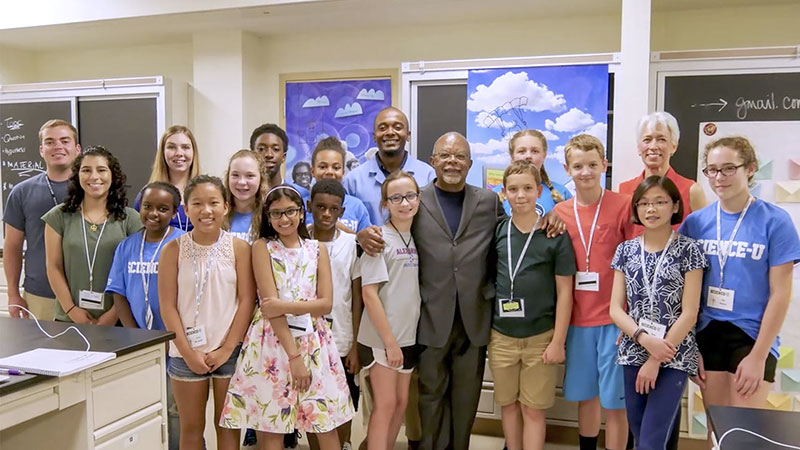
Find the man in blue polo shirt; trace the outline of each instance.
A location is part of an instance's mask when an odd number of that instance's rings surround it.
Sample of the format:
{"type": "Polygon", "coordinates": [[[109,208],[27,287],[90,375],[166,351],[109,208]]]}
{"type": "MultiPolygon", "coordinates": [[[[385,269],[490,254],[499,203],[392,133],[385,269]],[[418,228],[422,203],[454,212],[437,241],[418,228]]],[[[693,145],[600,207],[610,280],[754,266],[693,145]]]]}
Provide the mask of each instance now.
{"type": "Polygon", "coordinates": [[[394,107],[387,107],[379,112],[374,121],[373,135],[378,148],[375,158],[367,161],[352,171],[344,178],[343,183],[347,193],[360,199],[368,209],[370,220],[373,225],[380,226],[385,222],[385,215],[380,205],[381,197],[381,186],[387,175],[399,169],[409,173],[414,177],[420,188],[432,182],[436,175],[432,167],[425,163],[411,156],[405,149],[405,145],[410,135],[407,117],[402,111],[394,107]]]}

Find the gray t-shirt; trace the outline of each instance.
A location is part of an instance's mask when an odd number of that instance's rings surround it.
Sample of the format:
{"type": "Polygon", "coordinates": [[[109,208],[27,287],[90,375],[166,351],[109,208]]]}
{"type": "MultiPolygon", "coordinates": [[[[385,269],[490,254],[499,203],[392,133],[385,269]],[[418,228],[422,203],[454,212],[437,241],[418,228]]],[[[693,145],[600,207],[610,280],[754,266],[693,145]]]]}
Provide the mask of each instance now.
{"type": "Polygon", "coordinates": [[[55,198],[55,202],[48,186],[48,180],[45,173],[40,173],[16,185],[11,191],[4,206],[4,222],[25,234],[26,248],[24,259],[24,277],[23,286],[26,292],[43,297],[51,298],[55,297],[50,287],[46,274],[44,236],[44,223],[40,218],[56,204],[61,203],[66,195],[67,186],[69,181],[56,182],[50,181],[55,198]]]}
{"type": "MultiPolygon", "coordinates": [[[[399,234],[390,226],[382,225],[383,238],[386,245],[382,253],[374,257],[364,254],[361,259],[361,270],[362,286],[380,284],[379,296],[395,339],[401,348],[415,344],[421,304],[418,273],[419,261],[416,248],[410,232],[399,234]]],[[[357,342],[372,348],[385,349],[385,346],[369,316],[369,312],[365,311],[360,325],[357,342]]]]}
{"type": "MultiPolygon", "coordinates": [[[[93,286],[89,287],[89,270],[86,251],[87,245],[84,245],[82,228],[84,224],[80,211],[65,213],[59,205],[54,207],[43,216],[42,220],[53,228],[62,238],[62,250],[65,276],[70,289],[73,303],[78,304],[80,291],[91,289],[96,292],[104,292],[116,247],[126,237],[142,229],[142,224],[138,212],[131,208],[126,208],[127,217],[123,220],[108,220],[102,233],[99,244],[96,243],[103,227],[98,226],[96,231],[91,231],[87,221],[85,230],[90,259],[94,253],[95,245],[98,245],[93,269],[93,286]]],[[[105,292],[102,310],[87,310],[96,318],[113,306],[113,300],[111,294],[105,292]]],[[[55,319],[59,321],[71,321],[61,308],[61,304],[57,303],[55,319]]]]}

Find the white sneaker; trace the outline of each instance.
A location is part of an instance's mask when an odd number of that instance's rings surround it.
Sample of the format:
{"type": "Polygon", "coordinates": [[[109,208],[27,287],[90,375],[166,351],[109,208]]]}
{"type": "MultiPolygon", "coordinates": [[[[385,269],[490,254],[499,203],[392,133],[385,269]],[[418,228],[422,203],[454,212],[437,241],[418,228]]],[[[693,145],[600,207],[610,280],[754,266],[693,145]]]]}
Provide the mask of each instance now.
{"type": "Polygon", "coordinates": [[[351,443],[347,442],[345,442],[342,447],[342,450],[352,450],[352,448],[351,443]]]}

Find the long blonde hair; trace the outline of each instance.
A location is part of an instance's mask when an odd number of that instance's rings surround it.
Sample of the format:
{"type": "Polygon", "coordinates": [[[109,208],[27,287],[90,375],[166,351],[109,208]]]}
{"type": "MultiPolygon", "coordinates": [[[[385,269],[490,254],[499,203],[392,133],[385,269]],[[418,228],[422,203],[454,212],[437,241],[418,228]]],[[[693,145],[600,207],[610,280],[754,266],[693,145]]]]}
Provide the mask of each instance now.
{"type": "Polygon", "coordinates": [[[187,136],[192,143],[193,156],[189,174],[189,180],[201,174],[199,159],[199,155],[196,141],[190,129],[181,125],[173,125],[166,130],[162,136],[155,157],[152,168],[151,175],[149,182],[162,181],[167,182],[171,182],[169,175],[169,169],[166,163],[165,156],[165,148],[167,139],[176,134],[183,134],[187,136]]]}
{"type": "Polygon", "coordinates": [[[240,158],[249,157],[256,161],[260,178],[258,190],[255,195],[253,212],[251,220],[250,233],[249,237],[253,241],[257,240],[261,225],[262,217],[262,213],[267,192],[269,188],[268,183],[268,171],[265,160],[258,152],[247,149],[241,149],[233,154],[229,160],[228,165],[224,174],[223,182],[226,189],[226,200],[229,205],[229,209],[226,215],[223,228],[229,231],[235,211],[235,199],[229,185],[230,166],[233,161],[240,158]]]}
{"type": "MultiPolygon", "coordinates": [[[[516,132],[509,141],[509,154],[513,157],[514,144],[516,140],[524,136],[531,136],[539,139],[542,145],[546,158],[547,148],[547,141],[544,135],[540,131],[533,129],[527,129],[516,132]]],[[[545,169],[544,161],[540,169],[541,182],[547,186],[550,190],[554,203],[562,202],[564,198],[562,194],[553,188],[553,185],[545,169]]]]}

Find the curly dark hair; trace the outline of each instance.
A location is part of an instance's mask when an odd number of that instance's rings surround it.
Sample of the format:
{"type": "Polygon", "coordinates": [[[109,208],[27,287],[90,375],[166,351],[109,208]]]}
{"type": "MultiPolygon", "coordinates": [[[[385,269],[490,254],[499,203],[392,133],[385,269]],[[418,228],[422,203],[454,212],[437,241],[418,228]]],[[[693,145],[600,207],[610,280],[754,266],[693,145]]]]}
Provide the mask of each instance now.
{"type": "Polygon", "coordinates": [[[114,220],[123,220],[127,217],[126,208],[128,204],[125,185],[127,178],[121,167],[117,158],[103,146],[89,146],[75,160],[72,167],[72,174],[65,199],[61,208],[63,212],[74,213],[79,209],[84,198],[84,191],[80,184],[80,170],[83,160],[88,156],[96,156],[105,158],[112,176],[106,202],[106,208],[109,215],[114,220]]]}

